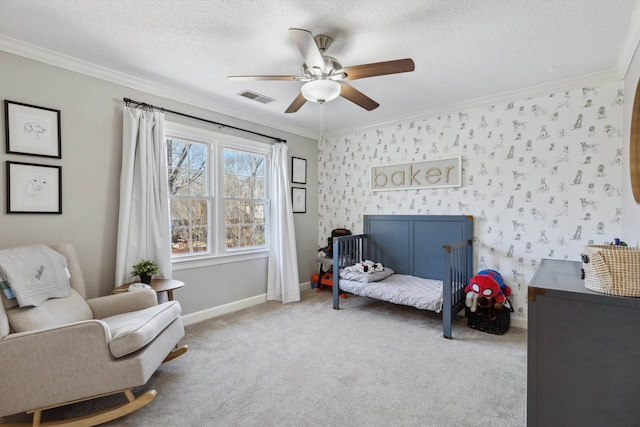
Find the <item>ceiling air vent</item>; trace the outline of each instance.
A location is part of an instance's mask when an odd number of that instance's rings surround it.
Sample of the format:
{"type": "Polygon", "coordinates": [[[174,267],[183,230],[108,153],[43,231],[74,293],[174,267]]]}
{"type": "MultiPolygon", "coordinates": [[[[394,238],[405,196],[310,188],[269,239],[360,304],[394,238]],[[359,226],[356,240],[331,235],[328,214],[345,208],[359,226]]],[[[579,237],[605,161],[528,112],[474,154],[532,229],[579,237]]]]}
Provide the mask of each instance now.
{"type": "Polygon", "coordinates": [[[240,96],[245,97],[261,103],[263,104],[267,104],[275,101],[276,100],[252,91],[246,90],[237,94],[240,96]]]}

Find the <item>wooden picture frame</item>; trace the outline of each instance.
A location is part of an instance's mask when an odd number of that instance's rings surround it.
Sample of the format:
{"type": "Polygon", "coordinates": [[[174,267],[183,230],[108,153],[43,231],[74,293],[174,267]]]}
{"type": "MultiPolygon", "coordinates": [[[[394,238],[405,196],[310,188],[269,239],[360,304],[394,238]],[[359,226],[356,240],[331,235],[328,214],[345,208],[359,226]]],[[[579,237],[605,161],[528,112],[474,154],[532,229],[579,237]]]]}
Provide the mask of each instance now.
{"type": "Polygon", "coordinates": [[[293,213],[306,213],[306,188],[302,188],[292,187],[292,201],[293,213]]]}
{"type": "Polygon", "coordinates": [[[6,153],[56,158],[61,159],[61,153],[60,110],[53,109],[5,100],[6,153]]]}
{"type": "Polygon", "coordinates": [[[292,157],[292,161],[291,182],[297,184],[306,184],[307,164],[306,159],[296,157],[292,157]]]}
{"type": "Polygon", "coordinates": [[[56,166],[16,162],[6,161],[6,201],[8,214],[42,213],[47,214],[62,214],[62,193],[61,166],[56,166]]]}

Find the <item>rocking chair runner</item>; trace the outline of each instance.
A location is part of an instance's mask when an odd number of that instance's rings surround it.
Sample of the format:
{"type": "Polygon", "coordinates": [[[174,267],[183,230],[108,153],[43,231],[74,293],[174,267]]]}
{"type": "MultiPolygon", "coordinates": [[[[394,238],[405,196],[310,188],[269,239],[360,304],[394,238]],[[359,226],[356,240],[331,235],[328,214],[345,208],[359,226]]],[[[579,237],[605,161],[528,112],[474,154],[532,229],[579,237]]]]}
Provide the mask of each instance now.
{"type": "MultiPolygon", "coordinates": [[[[17,303],[0,294],[0,416],[24,412],[33,413],[33,426],[48,425],[91,426],[107,422],[137,410],[152,401],[157,393],[150,389],[137,397],[131,392],[133,387],[144,385],[162,362],[173,359],[187,351],[187,346],[177,347],[177,343],[184,335],[180,304],[175,300],[158,305],[155,292],[151,290],[124,293],[86,300],[86,290],[74,248],[68,243],[50,246],[66,257],[69,264],[71,295],[65,298],[52,298],[36,307],[18,307],[17,303]],[[75,419],[41,423],[41,415],[44,410],[116,393],[124,393],[128,402],[98,413],[75,419]]],[[[0,424],[3,427],[23,424],[0,424]]]]}

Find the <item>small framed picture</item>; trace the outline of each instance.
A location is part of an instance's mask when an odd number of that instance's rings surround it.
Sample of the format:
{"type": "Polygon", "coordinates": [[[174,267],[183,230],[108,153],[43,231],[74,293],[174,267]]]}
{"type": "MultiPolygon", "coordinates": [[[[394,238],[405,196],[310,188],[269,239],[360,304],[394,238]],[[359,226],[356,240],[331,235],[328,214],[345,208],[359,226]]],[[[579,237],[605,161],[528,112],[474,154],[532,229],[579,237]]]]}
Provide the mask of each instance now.
{"type": "Polygon", "coordinates": [[[306,213],[306,188],[300,188],[292,187],[292,201],[293,213],[306,213]]]}
{"type": "Polygon", "coordinates": [[[37,213],[62,214],[61,167],[55,166],[43,165],[6,161],[7,213],[37,213]]]}
{"type": "Polygon", "coordinates": [[[294,157],[292,157],[292,183],[301,184],[306,184],[306,174],[307,170],[306,165],[307,161],[305,159],[294,157]]]}
{"type": "Polygon", "coordinates": [[[5,100],[6,153],[46,157],[61,158],[60,110],[41,107],[5,100]]]}

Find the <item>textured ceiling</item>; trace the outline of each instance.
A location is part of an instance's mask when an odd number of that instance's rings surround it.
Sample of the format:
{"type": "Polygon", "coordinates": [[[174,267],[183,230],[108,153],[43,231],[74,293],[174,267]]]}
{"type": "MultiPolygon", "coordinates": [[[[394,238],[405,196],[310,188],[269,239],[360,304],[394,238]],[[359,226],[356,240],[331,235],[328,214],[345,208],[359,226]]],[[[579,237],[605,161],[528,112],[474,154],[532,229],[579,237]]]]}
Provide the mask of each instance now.
{"type": "Polygon", "coordinates": [[[176,99],[305,135],[339,132],[385,122],[496,95],[590,75],[619,74],[624,45],[634,41],[632,17],[637,17],[638,0],[437,0],[352,0],[348,1],[266,0],[243,1],[163,0],[0,0],[0,47],[20,43],[51,51],[152,83],[151,87],[170,88],[176,99]],[[302,59],[287,31],[290,27],[307,29],[313,33],[330,35],[334,40],[327,53],[346,66],[412,57],[416,65],[416,72],[354,80],[350,84],[381,104],[371,113],[340,97],[322,106],[308,102],[295,114],[283,114],[298,93],[302,83],[289,81],[229,82],[227,75],[264,74],[300,74],[302,59]],[[277,100],[267,106],[236,95],[247,89],[277,100]]]}

